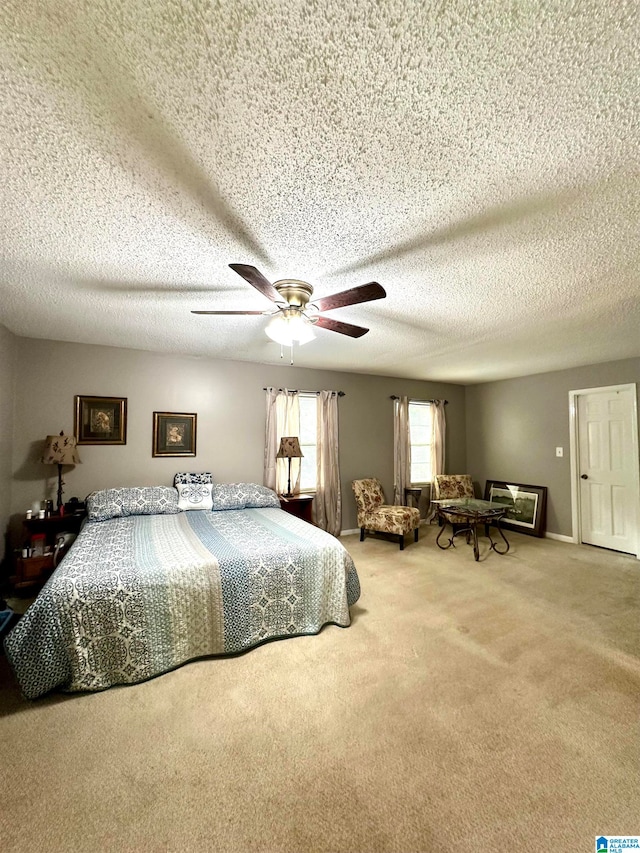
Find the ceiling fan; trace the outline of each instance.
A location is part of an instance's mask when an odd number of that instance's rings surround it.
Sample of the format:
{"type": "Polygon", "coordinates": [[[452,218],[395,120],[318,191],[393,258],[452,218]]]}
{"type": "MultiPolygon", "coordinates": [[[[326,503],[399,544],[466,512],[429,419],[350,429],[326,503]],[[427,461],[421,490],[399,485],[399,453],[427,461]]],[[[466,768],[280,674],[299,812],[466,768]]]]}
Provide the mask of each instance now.
{"type": "Polygon", "coordinates": [[[275,310],[229,311],[195,310],[190,313],[217,315],[266,315],[272,317],[265,331],[269,337],[282,345],[293,346],[294,342],[302,344],[316,337],[312,329],[316,326],[355,338],[360,337],[370,331],[364,327],[322,316],[321,312],[386,297],[386,292],[380,284],[373,282],[312,301],[313,286],[305,282],[293,279],[284,279],[271,283],[253,266],[241,264],[229,264],[231,268],[276,305],[275,310]]]}

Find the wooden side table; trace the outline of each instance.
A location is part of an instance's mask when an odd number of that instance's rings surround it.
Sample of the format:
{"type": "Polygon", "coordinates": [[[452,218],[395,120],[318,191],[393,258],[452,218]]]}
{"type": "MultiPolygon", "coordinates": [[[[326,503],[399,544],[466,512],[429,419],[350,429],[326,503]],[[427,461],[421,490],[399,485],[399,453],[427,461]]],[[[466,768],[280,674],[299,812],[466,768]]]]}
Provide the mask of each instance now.
{"type": "Polygon", "coordinates": [[[405,495],[405,504],[408,506],[407,500],[410,498],[413,506],[419,509],[419,505],[422,492],[422,487],[405,487],[404,491],[405,495]]]}
{"type": "Polygon", "coordinates": [[[307,493],[290,496],[292,497],[279,496],[281,508],[287,512],[301,519],[313,524],[312,511],[312,503],[315,495],[307,493]]]}
{"type": "Polygon", "coordinates": [[[54,551],[56,535],[62,532],[77,534],[85,517],[86,512],[76,514],[54,515],[42,519],[36,518],[24,519],[23,523],[25,532],[25,546],[32,547],[33,537],[44,536],[44,548],[48,553],[26,557],[18,556],[15,561],[15,573],[10,579],[11,586],[16,589],[38,585],[42,586],[54,569],[54,551]]]}

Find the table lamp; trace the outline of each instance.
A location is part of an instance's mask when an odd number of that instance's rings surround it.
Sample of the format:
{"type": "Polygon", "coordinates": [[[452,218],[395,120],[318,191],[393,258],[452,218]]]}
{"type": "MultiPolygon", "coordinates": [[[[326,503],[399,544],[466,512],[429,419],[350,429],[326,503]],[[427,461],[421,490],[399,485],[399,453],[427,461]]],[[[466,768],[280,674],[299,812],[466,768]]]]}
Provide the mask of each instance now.
{"type": "Polygon", "coordinates": [[[60,513],[62,502],[63,487],[62,470],[62,465],[75,465],[81,462],[77,450],[75,437],[66,435],[61,431],[59,435],[49,435],[46,439],[41,461],[46,464],[57,464],[58,472],[57,512],[60,513]]]}
{"type": "Polygon", "coordinates": [[[288,488],[285,497],[292,497],[291,486],[291,462],[293,458],[303,458],[299,443],[298,436],[287,436],[281,437],[279,450],[276,458],[288,458],[288,488]]]}

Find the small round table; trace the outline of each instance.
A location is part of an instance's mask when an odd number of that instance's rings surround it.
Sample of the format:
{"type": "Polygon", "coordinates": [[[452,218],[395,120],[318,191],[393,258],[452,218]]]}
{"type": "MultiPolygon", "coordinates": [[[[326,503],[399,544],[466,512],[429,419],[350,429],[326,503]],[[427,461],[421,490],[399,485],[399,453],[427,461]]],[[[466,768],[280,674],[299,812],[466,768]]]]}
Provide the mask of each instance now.
{"type": "Polygon", "coordinates": [[[404,491],[405,495],[405,503],[408,507],[407,499],[411,499],[413,506],[419,509],[420,500],[422,492],[422,487],[405,487],[404,491]]]}

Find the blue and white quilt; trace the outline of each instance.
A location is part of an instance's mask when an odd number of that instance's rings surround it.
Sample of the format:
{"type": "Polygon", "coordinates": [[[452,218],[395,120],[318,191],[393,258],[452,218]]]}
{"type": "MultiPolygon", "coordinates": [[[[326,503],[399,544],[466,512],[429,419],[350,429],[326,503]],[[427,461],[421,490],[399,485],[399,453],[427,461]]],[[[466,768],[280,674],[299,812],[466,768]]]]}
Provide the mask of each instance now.
{"type": "Polygon", "coordinates": [[[350,555],[335,537],[275,507],[236,510],[184,512],[165,515],[136,515],[86,523],[76,541],[37,598],[5,640],[5,650],[26,698],[35,698],[57,687],[71,692],[100,690],[116,684],[137,683],[198,657],[239,652],[269,639],[316,633],[328,622],[345,627],[350,624],[349,608],[360,596],[359,578],[350,555]]]}

